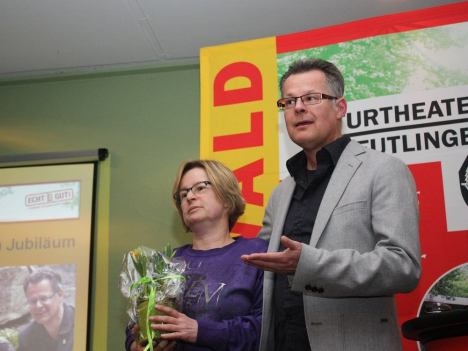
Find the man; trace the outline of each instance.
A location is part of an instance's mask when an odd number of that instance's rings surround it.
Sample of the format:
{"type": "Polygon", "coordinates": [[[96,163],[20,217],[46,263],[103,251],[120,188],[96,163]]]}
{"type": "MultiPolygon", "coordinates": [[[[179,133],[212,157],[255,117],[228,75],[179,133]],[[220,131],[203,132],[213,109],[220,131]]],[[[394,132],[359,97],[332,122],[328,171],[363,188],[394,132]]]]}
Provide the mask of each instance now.
{"type": "Polygon", "coordinates": [[[267,206],[260,236],[270,241],[268,252],[241,256],[244,261],[265,270],[262,332],[260,351],[310,350],[317,351],[392,351],[402,349],[393,294],[412,291],[416,286],[420,275],[420,261],[418,205],[414,181],[406,165],[392,156],[365,148],[341,133],[341,122],[347,111],[342,73],[331,63],[318,58],[294,62],[280,80],[281,99],[276,104],[283,110],[288,134],[292,141],[303,149],[285,163],[291,176],[284,179],[273,192],[267,206]]]}
{"type": "Polygon", "coordinates": [[[61,287],[61,278],[57,273],[47,270],[41,270],[32,273],[25,281],[23,286],[29,308],[33,321],[28,324],[19,334],[19,344],[18,351],[73,351],[74,310],[73,307],[64,303],[64,293],[61,287]]]}

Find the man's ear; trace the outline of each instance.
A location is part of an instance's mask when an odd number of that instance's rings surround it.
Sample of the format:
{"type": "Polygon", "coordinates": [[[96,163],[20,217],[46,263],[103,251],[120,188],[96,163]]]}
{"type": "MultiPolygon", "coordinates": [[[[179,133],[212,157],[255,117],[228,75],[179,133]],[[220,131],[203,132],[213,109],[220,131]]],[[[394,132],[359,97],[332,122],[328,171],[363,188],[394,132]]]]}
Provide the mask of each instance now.
{"type": "Polygon", "coordinates": [[[346,98],[341,98],[336,101],[337,113],[337,119],[341,119],[345,117],[346,116],[347,108],[347,103],[345,99],[346,98]]]}

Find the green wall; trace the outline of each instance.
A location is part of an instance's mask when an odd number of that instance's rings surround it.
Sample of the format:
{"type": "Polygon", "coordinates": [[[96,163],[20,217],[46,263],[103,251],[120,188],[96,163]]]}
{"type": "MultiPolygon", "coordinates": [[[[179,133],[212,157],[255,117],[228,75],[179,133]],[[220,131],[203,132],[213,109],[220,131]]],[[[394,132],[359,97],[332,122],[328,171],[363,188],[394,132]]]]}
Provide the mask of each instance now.
{"type": "MultiPolygon", "coordinates": [[[[158,249],[170,242],[174,246],[188,242],[190,238],[180,225],[178,216],[171,202],[171,190],[177,167],[184,160],[199,157],[199,65],[192,65],[135,71],[22,81],[0,82],[0,156],[35,153],[83,150],[107,148],[110,153],[109,253],[108,268],[108,314],[97,313],[94,322],[99,324],[101,318],[108,318],[107,350],[123,350],[124,330],[127,320],[125,299],[120,294],[118,283],[121,262],[124,252],[138,245],[145,245],[158,249]]],[[[107,255],[98,253],[97,260],[107,260],[107,255]]],[[[107,293],[103,291],[93,291],[94,295],[107,293]]]]}

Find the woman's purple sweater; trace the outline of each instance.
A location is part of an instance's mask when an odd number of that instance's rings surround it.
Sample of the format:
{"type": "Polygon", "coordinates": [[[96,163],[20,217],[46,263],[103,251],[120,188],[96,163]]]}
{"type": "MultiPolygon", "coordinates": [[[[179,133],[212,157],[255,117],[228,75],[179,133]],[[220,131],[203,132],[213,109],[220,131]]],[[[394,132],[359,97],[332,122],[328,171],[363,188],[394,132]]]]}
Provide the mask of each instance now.
{"type": "MultiPolygon", "coordinates": [[[[194,250],[191,245],[186,245],[176,249],[176,256],[184,258],[187,264],[185,275],[187,279],[182,304],[182,312],[191,318],[196,319],[198,323],[198,334],[196,343],[178,342],[177,351],[257,351],[260,336],[262,309],[263,271],[245,264],[240,258],[241,255],[256,252],[265,252],[268,244],[262,239],[247,239],[240,236],[232,243],[224,247],[210,250],[194,250]]],[[[126,337],[126,349],[129,350],[134,338],[127,326],[126,337]]]]}

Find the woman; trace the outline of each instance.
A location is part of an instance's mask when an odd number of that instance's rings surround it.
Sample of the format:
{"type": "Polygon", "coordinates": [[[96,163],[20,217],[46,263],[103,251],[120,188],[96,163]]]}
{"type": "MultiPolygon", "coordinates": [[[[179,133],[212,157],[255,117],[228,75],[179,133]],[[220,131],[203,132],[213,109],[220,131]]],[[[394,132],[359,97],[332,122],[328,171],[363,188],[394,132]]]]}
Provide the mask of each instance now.
{"type": "MultiPolygon", "coordinates": [[[[230,232],[237,220],[244,213],[245,203],[241,195],[238,183],[232,171],[216,160],[196,160],[182,164],[173,187],[175,204],[186,230],[192,234],[192,243],[176,249],[176,256],[183,257],[187,263],[186,284],[181,312],[164,306],[156,307],[166,315],[150,317],[151,327],[163,332],[161,339],[168,342],[160,343],[155,350],[202,351],[208,350],[244,351],[257,350],[261,324],[263,272],[242,262],[241,255],[266,250],[268,245],[261,239],[233,238],[230,232]]],[[[144,349],[134,339],[134,329],[127,329],[126,347],[131,351],[144,349]]]]}

